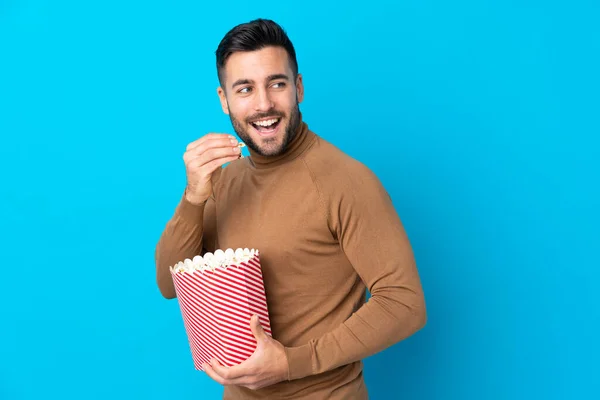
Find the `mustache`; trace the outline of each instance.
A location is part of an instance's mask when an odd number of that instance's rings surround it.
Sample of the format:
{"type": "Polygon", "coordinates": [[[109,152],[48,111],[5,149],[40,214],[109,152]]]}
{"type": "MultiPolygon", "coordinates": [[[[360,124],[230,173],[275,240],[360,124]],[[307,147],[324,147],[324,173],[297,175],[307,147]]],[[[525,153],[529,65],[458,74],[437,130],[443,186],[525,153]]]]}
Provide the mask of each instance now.
{"type": "Polygon", "coordinates": [[[246,119],[246,122],[249,123],[256,120],[270,118],[282,118],[286,115],[282,112],[276,111],[272,111],[270,112],[258,113],[251,116],[246,119]]]}

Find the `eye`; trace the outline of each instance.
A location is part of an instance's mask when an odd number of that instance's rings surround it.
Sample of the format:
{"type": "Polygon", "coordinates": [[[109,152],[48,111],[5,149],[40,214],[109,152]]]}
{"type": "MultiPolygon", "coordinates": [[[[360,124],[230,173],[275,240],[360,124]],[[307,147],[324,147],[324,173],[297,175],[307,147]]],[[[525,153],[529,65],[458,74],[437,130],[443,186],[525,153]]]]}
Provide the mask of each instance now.
{"type": "Polygon", "coordinates": [[[275,88],[281,88],[285,87],[285,82],[277,82],[272,85],[275,88]]]}
{"type": "Polygon", "coordinates": [[[251,90],[251,88],[249,87],[245,87],[241,89],[237,92],[239,93],[246,94],[250,92],[251,90]]]}

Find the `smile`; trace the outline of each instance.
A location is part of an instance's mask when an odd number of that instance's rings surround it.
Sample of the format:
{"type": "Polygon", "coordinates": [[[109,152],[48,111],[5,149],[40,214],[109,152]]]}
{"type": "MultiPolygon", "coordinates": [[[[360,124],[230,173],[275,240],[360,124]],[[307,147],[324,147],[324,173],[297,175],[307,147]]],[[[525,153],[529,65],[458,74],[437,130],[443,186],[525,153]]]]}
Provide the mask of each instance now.
{"type": "Polygon", "coordinates": [[[274,134],[280,122],[281,122],[281,118],[272,118],[251,122],[251,124],[262,136],[274,134]]]}

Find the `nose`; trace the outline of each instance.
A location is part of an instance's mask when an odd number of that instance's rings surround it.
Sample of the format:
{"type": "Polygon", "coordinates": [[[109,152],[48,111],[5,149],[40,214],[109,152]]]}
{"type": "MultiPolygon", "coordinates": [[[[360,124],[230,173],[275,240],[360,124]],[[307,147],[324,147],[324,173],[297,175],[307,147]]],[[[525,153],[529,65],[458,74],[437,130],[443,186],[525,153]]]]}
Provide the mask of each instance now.
{"type": "Polygon", "coordinates": [[[257,93],[255,106],[255,110],[259,112],[266,112],[272,109],[274,105],[271,99],[268,91],[264,89],[261,89],[257,91],[257,93]]]}

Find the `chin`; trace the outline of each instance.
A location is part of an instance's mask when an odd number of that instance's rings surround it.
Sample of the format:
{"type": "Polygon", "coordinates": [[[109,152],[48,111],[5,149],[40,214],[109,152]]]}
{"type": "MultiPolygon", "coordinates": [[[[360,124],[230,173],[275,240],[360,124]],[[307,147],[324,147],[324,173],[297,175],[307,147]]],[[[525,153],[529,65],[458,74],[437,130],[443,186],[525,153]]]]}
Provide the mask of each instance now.
{"type": "Polygon", "coordinates": [[[258,142],[259,146],[260,154],[264,156],[276,156],[280,154],[283,150],[283,144],[281,138],[271,138],[266,140],[264,139],[258,142]]]}

